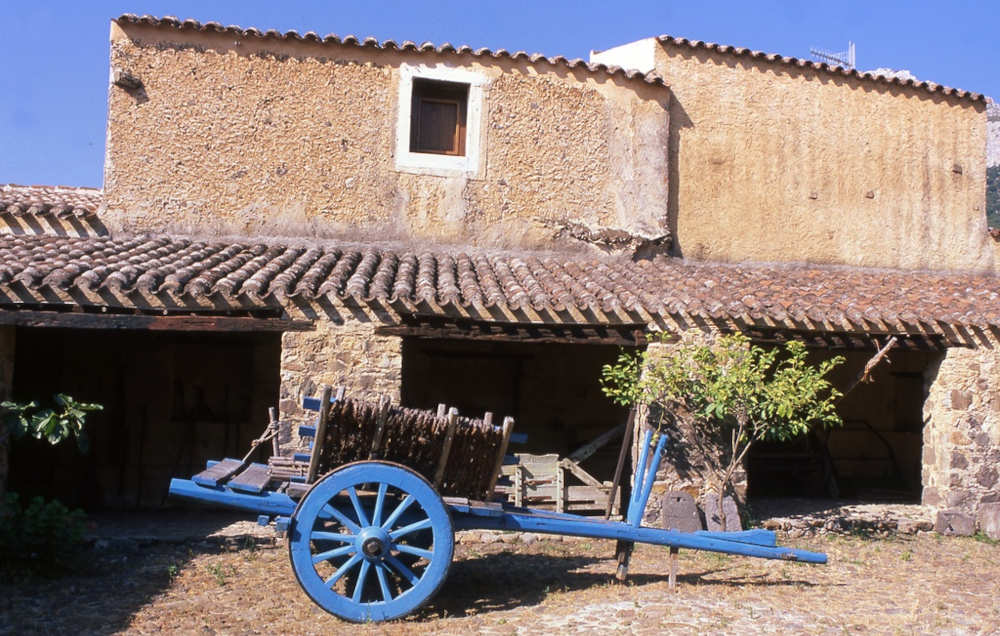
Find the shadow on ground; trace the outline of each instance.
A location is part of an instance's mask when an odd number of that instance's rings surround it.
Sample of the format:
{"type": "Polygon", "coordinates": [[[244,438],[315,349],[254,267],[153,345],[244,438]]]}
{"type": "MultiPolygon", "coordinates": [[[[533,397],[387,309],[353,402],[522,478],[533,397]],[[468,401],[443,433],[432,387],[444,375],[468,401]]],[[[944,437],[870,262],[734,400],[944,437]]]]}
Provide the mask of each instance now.
{"type": "MultiPolygon", "coordinates": [[[[455,561],[442,587],[434,598],[414,615],[415,620],[432,620],[443,616],[462,617],[541,604],[551,593],[618,585],[611,573],[581,571],[601,563],[608,563],[607,570],[611,569],[611,559],[592,556],[566,556],[501,552],[455,561]]],[[[751,582],[756,586],[795,587],[813,587],[815,583],[802,579],[770,580],[743,573],[723,574],[734,568],[720,567],[678,574],[678,585],[739,587],[751,582]]],[[[629,575],[626,585],[639,586],[668,582],[668,575],[638,573],[629,575]]]]}
{"type": "MultiPolygon", "coordinates": [[[[127,629],[133,615],[165,590],[187,563],[201,555],[232,550],[223,539],[208,540],[208,536],[232,525],[231,515],[200,512],[180,513],[140,514],[130,524],[126,515],[95,515],[91,517],[91,528],[77,556],[60,570],[44,569],[28,570],[22,565],[0,564],[0,634],[97,634],[116,633],[127,629]]],[[[237,547],[253,548],[254,537],[233,538],[237,547]]]]}

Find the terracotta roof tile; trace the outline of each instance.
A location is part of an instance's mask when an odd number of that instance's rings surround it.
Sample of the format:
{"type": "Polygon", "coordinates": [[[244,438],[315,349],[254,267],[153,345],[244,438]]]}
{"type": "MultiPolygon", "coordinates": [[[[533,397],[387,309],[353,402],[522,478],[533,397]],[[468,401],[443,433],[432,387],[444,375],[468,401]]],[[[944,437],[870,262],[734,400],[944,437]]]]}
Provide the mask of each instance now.
{"type": "Polygon", "coordinates": [[[569,59],[562,56],[547,57],[538,53],[530,54],[524,51],[510,52],[504,49],[473,48],[465,45],[455,46],[449,43],[438,45],[428,42],[418,44],[411,41],[396,42],[390,39],[382,41],[372,37],[361,39],[353,35],[342,37],[332,34],[321,36],[311,31],[301,35],[293,29],[283,33],[272,29],[263,32],[255,28],[243,28],[235,25],[225,26],[217,22],[202,23],[192,19],[180,20],[169,15],[159,18],[149,15],[123,14],[114,21],[119,23],[134,24],[193,31],[223,33],[242,38],[254,38],[314,42],[320,44],[349,46],[394,51],[463,55],[469,55],[479,58],[487,57],[497,59],[524,60],[534,65],[545,65],[584,70],[590,73],[621,77],[628,80],[642,81],[647,84],[666,86],[664,79],[654,72],[645,73],[616,66],[588,62],[579,58],[569,59]]]}
{"type": "Polygon", "coordinates": [[[737,47],[667,35],[659,35],[657,41],[683,48],[698,49],[739,57],[748,57],[753,59],[822,71],[835,75],[847,76],[879,83],[914,87],[933,93],[938,92],[942,94],[985,103],[987,98],[982,94],[949,87],[930,82],[888,76],[878,73],[861,71],[814,61],[737,47]]]}
{"type": "Polygon", "coordinates": [[[102,201],[102,193],[100,189],[61,186],[28,186],[13,184],[0,184],[0,216],[7,215],[18,217],[30,215],[49,216],[60,218],[94,216],[102,201]]]}
{"type": "Polygon", "coordinates": [[[33,292],[84,290],[93,293],[107,289],[118,293],[171,294],[178,297],[281,299],[288,296],[312,299],[330,294],[363,302],[379,301],[415,307],[426,301],[431,311],[475,306],[557,313],[565,311],[642,312],[650,316],[674,314],[720,319],[748,318],[860,324],[867,320],[873,322],[1000,326],[1000,279],[994,276],[806,266],[731,265],[660,259],[655,261],[589,260],[547,254],[419,252],[342,244],[305,247],[196,241],[163,237],[117,239],[34,236],[0,236],[0,291],[19,284],[33,292]]]}

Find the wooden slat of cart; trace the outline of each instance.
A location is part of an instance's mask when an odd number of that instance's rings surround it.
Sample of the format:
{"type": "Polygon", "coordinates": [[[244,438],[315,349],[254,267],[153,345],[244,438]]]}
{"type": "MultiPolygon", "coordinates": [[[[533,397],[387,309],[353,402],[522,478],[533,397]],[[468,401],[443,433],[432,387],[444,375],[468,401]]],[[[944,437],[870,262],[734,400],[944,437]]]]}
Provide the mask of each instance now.
{"type": "Polygon", "coordinates": [[[265,464],[253,463],[231,480],[227,484],[230,488],[244,492],[259,493],[263,491],[271,480],[271,473],[269,467],[265,464]]]}
{"type": "Polygon", "coordinates": [[[217,487],[223,483],[243,466],[243,462],[237,459],[227,458],[217,463],[192,477],[192,481],[199,485],[209,487],[217,487]]]}

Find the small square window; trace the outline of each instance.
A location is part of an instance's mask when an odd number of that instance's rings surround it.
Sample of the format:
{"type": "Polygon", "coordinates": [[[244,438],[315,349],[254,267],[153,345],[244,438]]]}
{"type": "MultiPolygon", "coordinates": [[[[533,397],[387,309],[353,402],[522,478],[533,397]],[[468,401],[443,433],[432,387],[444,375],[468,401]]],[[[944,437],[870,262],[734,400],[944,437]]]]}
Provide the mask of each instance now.
{"type": "Polygon", "coordinates": [[[470,85],[462,83],[414,78],[413,82],[410,129],[409,152],[465,156],[467,107],[470,85]]]}

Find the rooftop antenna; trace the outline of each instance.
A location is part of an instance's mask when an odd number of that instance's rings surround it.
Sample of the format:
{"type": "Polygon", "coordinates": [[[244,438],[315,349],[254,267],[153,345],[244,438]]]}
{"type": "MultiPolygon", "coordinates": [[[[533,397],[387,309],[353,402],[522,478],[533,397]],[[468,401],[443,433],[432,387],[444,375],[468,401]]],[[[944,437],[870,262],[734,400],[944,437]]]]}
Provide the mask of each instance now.
{"type": "Polygon", "coordinates": [[[814,47],[809,49],[814,60],[820,62],[825,62],[832,65],[845,67],[852,70],[856,68],[856,60],[855,43],[849,41],[847,50],[840,52],[834,52],[814,47]]]}

